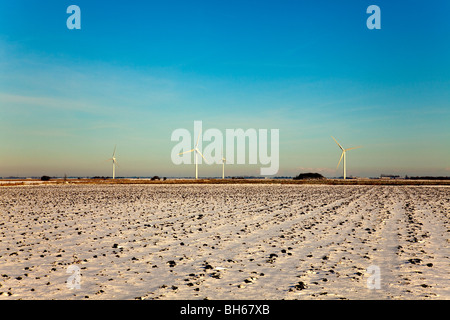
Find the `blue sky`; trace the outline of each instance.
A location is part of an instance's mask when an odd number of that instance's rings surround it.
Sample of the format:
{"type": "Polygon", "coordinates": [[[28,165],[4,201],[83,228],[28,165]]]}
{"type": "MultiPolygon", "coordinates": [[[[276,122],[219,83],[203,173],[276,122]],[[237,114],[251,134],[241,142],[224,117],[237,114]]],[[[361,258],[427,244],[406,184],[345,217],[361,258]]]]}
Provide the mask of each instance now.
{"type": "MultiPolygon", "coordinates": [[[[280,175],[293,175],[307,171],[319,172],[330,177],[342,174],[336,167],[341,152],[330,137],[335,136],[344,147],[364,146],[348,153],[348,175],[377,176],[381,174],[422,175],[450,175],[450,22],[448,1],[121,1],[18,1],[0,1],[0,176],[61,175],[78,176],[111,175],[110,165],[106,161],[117,143],[118,176],[193,176],[194,165],[173,165],[169,155],[176,142],[169,141],[172,131],[184,127],[193,132],[193,120],[202,120],[204,128],[280,129],[280,175]],[[73,3],[81,8],[81,30],[68,30],[66,8],[73,3]],[[366,8],[373,3],[381,8],[381,30],[368,30],[366,8]]],[[[260,165],[229,165],[226,172],[231,175],[258,175],[260,165]]],[[[221,165],[201,165],[200,176],[220,176],[221,165]]]]}

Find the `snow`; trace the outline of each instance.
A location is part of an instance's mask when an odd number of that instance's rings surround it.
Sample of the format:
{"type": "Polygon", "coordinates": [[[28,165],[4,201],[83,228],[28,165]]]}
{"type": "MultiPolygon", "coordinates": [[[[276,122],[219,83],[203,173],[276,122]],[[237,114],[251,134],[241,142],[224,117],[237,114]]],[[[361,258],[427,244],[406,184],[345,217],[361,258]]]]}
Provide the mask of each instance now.
{"type": "Polygon", "coordinates": [[[277,299],[450,299],[449,238],[450,188],[435,186],[353,186],[242,184],[200,185],[196,184],[114,185],[44,185],[0,187],[0,299],[277,299]],[[80,289],[68,289],[66,282],[71,274],[66,271],[71,264],[81,268],[80,289]],[[379,266],[381,278],[381,289],[368,289],[367,280],[372,275],[366,272],[370,266],[379,266]]]}

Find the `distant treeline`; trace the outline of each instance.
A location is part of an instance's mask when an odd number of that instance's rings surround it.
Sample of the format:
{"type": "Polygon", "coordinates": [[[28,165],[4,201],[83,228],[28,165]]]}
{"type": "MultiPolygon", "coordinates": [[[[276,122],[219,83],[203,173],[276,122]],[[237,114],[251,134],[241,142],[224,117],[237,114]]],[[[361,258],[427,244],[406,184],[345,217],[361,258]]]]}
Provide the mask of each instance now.
{"type": "Polygon", "coordinates": [[[321,174],[317,173],[302,173],[297,176],[293,178],[294,180],[311,179],[325,179],[321,174]]]}
{"type": "Polygon", "coordinates": [[[450,180],[450,177],[445,176],[437,176],[439,177],[431,176],[422,176],[410,177],[406,176],[405,179],[418,180],[450,180]]]}

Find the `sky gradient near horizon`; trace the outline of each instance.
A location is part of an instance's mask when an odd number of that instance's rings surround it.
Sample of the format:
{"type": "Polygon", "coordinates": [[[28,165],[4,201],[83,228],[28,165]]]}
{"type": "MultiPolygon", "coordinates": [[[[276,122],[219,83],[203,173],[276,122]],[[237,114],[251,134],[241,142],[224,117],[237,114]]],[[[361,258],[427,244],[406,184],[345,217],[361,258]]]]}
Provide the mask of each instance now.
{"type": "MultiPolygon", "coordinates": [[[[172,148],[171,133],[180,127],[193,132],[194,121],[201,120],[205,128],[280,129],[280,168],[277,176],[292,176],[304,172],[318,172],[328,177],[341,176],[342,170],[336,168],[341,152],[330,136],[334,136],[344,147],[364,146],[348,153],[347,175],[375,177],[381,174],[418,175],[450,175],[450,1],[165,1],[30,1],[0,1],[0,176],[111,176],[111,165],[106,161],[117,144],[118,176],[194,176],[194,165],[173,165],[170,157],[172,148]],[[81,8],[81,30],[68,30],[66,8],[73,3],[81,8]],[[381,30],[368,30],[366,8],[373,3],[381,8],[381,30]]],[[[227,165],[226,175],[259,175],[259,165],[227,165]]],[[[199,166],[199,176],[221,176],[221,164],[199,166]]]]}

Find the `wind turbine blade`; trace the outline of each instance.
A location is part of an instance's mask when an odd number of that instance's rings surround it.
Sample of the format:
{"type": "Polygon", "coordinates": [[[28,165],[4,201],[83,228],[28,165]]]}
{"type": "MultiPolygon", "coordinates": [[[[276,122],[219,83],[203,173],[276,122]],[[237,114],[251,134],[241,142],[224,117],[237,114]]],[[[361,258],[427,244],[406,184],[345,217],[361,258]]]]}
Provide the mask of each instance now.
{"type": "Polygon", "coordinates": [[[209,164],[209,163],[203,155],[198,149],[195,149],[195,150],[199,155],[200,153],[200,156],[204,159],[207,164],[209,164]]]}
{"type": "Polygon", "coordinates": [[[345,149],[337,142],[337,141],[333,136],[331,136],[338,146],[343,150],[345,149]]]}
{"type": "Polygon", "coordinates": [[[183,152],[178,154],[179,155],[192,152],[196,150],[195,149],[191,149],[191,150],[183,152]]]}
{"type": "Polygon", "coordinates": [[[354,149],[360,148],[363,146],[356,146],[358,147],[354,147],[346,149],[344,150],[346,151],[354,149]]]}
{"type": "Polygon", "coordinates": [[[344,155],[345,151],[344,150],[341,154],[341,155],[340,159],[336,168],[338,168],[342,159],[344,155]]]}
{"type": "Polygon", "coordinates": [[[112,157],[116,156],[115,155],[116,149],[116,145],[115,145],[112,157]]]}
{"type": "Polygon", "coordinates": [[[197,148],[199,140],[201,134],[201,130],[199,133],[195,147],[196,148],[197,148]]]}

